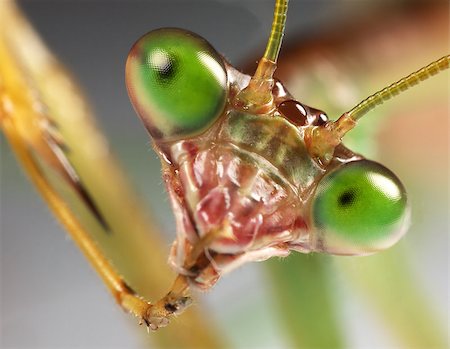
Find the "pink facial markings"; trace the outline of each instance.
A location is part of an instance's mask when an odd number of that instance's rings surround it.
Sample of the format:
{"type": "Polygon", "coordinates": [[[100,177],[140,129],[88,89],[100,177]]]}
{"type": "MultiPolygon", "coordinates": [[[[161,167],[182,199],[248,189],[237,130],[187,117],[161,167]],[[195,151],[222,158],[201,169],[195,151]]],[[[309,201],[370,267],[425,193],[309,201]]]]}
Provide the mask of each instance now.
{"type": "MultiPolygon", "coordinates": [[[[183,239],[193,243],[217,230],[219,235],[207,246],[212,253],[240,255],[292,240],[299,235],[298,231],[306,227],[300,213],[300,204],[296,195],[289,186],[283,186],[266,171],[262,169],[258,161],[227,144],[220,144],[195,140],[186,140],[172,146],[174,152],[171,156],[179,170],[175,180],[182,189],[183,201],[188,207],[178,209],[179,215],[185,218],[177,220],[178,224],[183,224],[182,230],[188,235],[178,239],[178,246],[183,239]],[[191,225],[187,224],[185,220],[191,220],[191,225]]],[[[171,258],[176,261],[181,262],[178,258],[171,258]]],[[[214,261],[220,258],[216,255],[214,261]]]]}

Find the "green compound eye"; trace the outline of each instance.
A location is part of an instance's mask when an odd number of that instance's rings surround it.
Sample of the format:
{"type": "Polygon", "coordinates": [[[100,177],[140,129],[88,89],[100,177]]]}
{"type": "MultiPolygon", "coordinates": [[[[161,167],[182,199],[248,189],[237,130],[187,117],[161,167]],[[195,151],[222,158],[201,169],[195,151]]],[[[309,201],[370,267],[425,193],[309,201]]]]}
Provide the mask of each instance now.
{"type": "Polygon", "coordinates": [[[389,247],[399,240],[406,230],[408,224],[409,212],[405,190],[399,179],[389,170],[378,163],[366,160],[350,162],[325,175],[318,185],[312,204],[311,218],[317,231],[314,243],[316,249],[336,254],[359,255],[372,253],[389,247]]]}
{"type": "Polygon", "coordinates": [[[170,139],[198,134],[212,124],[223,112],[227,96],[227,74],[222,60],[220,56],[207,41],[193,33],[179,29],[168,28],[153,31],[140,38],[132,48],[128,57],[126,67],[126,82],[130,98],[137,112],[154,138],[161,139],[170,139]]]}

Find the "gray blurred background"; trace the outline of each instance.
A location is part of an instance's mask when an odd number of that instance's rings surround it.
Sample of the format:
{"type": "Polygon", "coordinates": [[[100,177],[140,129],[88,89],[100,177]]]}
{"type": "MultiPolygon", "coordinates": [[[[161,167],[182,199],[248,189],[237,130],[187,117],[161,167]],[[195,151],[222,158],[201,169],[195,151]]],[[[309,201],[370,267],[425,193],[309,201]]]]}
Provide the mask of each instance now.
{"type": "MultiPolygon", "coordinates": [[[[112,145],[140,193],[150,204],[168,234],[167,241],[172,240],[174,229],[173,218],[160,177],[159,161],[151,149],[149,139],[129,103],[124,84],[124,64],[129,48],[136,39],[151,29],[172,26],[186,28],[203,36],[235,66],[242,67],[263,49],[272,18],[273,1],[260,0],[170,1],[30,1],[19,2],[29,18],[53,51],[75,75],[88,96],[112,145]]],[[[1,144],[1,343],[3,348],[116,348],[139,348],[144,346],[143,329],[117,307],[96,275],[49,212],[18,166],[2,136],[1,144]]],[[[219,323],[233,347],[250,348],[279,348],[287,346],[273,317],[270,300],[260,265],[252,264],[242,268],[223,279],[206,298],[210,309],[209,315],[219,323]],[[251,316],[252,308],[265,307],[256,318],[251,316]],[[246,330],[238,325],[248,320],[246,330]]],[[[348,21],[362,8],[370,5],[368,1],[294,1],[289,8],[287,38],[306,37],[311,31],[324,30],[334,21],[348,21]]],[[[388,347],[389,340],[374,315],[362,310],[358,300],[343,300],[351,347],[388,347]]],[[[435,242],[444,247],[428,248],[433,254],[423,253],[419,256],[426,282],[431,282],[430,296],[448,307],[448,258],[445,244],[435,242]],[[435,268],[432,277],[427,279],[428,270],[435,268]]],[[[438,229],[445,238],[449,222],[435,220],[433,214],[441,215],[445,207],[436,212],[431,212],[424,224],[428,231],[438,229]]]]}

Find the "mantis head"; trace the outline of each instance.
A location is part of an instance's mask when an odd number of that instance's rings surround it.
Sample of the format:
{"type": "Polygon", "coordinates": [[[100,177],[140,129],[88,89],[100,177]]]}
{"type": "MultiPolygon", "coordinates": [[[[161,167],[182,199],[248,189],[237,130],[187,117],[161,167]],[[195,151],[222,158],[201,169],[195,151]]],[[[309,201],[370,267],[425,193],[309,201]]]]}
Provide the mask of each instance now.
{"type": "MultiPolygon", "coordinates": [[[[279,250],[295,249],[304,252],[316,251],[344,255],[363,255],[386,249],[398,241],[408,228],[410,212],[405,188],[395,174],[382,165],[354,153],[341,144],[343,136],[356,125],[358,119],[373,107],[412,84],[416,80],[422,80],[435,72],[448,67],[448,56],[429,65],[369,97],[335,121],[328,120],[324,113],[297,102],[273,76],[284,30],[288,1],[277,0],[271,35],[266,50],[253,77],[238,72],[204,39],[190,32],[173,28],[155,30],[141,37],[132,48],[127,62],[126,73],[128,91],[134,106],[155,142],[155,147],[166,165],[178,164],[176,157],[200,156],[201,151],[222,144],[224,149],[229,145],[249,152],[278,168],[267,175],[285,178],[286,197],[296,196],[295,213],[284,214],[279,203],[274,209],[286,225],[278,235],[266,237],[275,227],[264,229],[266,221],[250,233],[253,246],[246,243],[228,216],[237,217],[234,211],[214,225],[201,223],[193,215],[202,200],[217,188],[211,186],[199,199],[200,186],[191,183],[200,178],[202,183],[214,176],[220,176],[220,171],[202,172],[193,164],[195,174],[186,183],[168,184],[184,192],[185,196],[174,203],[175,210],[183,211],[182,205],[188,205],[186,213],[195,222],[189,244],[213,230],[227,231],[205,246],[219,253],[242,254],[276,245],[279,250]],[[236,126],[238,119],[247,120],[249,125],[264,125],[267,130],[236,126]],[[258,146],[264,138],[269,138],[265,146],[258,146]]],[[[198,215],[209,219],[218,213],[210,207],[198,215]]],[[[221,150],[214,161],[225,158],[225,153],[221,150]]],[[[242,195],[243,186],[235,191],[242,195]]],[[[227,207],[224,193],[223,207],[227,207]]],[[[175,169],[170,176],[177,176],[175,169]]]]}

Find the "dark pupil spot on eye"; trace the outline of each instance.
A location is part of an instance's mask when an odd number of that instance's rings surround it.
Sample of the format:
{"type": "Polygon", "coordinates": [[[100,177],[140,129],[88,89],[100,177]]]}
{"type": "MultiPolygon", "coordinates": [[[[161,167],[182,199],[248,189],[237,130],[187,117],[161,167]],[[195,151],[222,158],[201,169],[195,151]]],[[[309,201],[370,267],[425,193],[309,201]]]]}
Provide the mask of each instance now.
{"type": "Polygon", "coordinates": [[[353,204],[355,200],[355,195],[354,191],[348,191],[342,192],[338,199],[339,206],[343,207],[347,207],[352,205],[353,204]]]}
{"type": "Polygon", "coordinates": [[[164,50],[158,50],[153,52],[149,57],[149,62],[151,67],[155,74],[157,79],[162,83],[170,83],[176,75],[178,71],[178,60],[176,56],[172,53],[168,52],[164,50]]]}
{"type": "Polygon", "coordinates": [[[171,57],[167,60],[167,61],[160,65],[156,67],[156,71],[159,79],[163,81],[168,81],[172,79],[176,73],[176,60],[171,57]]]}

